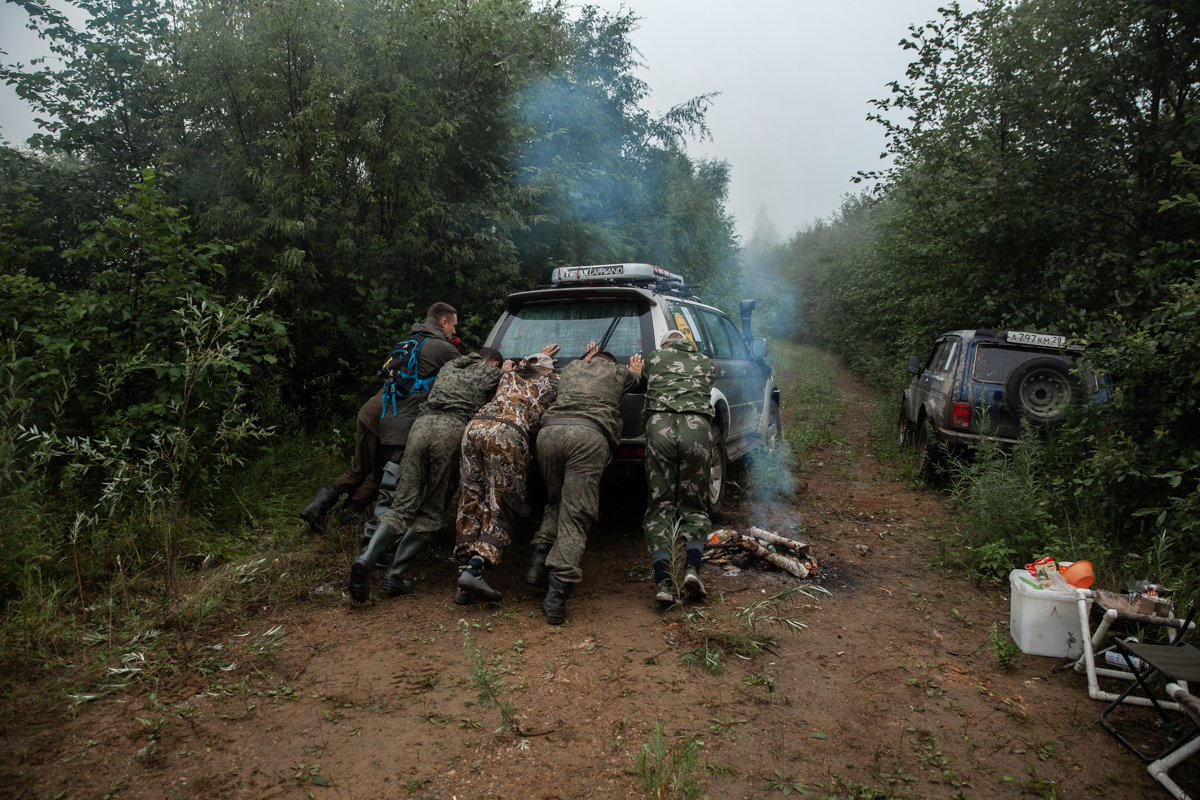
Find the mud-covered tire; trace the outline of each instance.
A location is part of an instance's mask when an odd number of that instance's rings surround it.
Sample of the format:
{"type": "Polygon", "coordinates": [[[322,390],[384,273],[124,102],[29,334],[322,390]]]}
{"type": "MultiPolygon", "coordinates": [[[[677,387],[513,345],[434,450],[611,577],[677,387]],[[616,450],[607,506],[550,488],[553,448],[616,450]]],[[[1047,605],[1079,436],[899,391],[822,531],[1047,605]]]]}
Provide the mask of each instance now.
{"type": "Polygon", "coordinates": [[[904,401],[903,397],[899,407],[897,430],[897,447],[902,450],[906,445],[911,427],[908,420],[904,401]]]}
{"type": "Polygon", "coordinates": [[[1070,372],[1070,365],[1057,358],[1047,357],[1037,357],[1022,363],[1011,372],[1004,384],[1004,405],[1014,417],[1027,419],[1033,425],[1053,425],[1062,421],[1071,405],[1081,397],[1079,382],[1070,372]]]}
{"type": "Polygon", "coordinates": [[[937,441],[933,431],[932,424],[927,418],[922,418],[916,429],[915,444],[914,473],[918,476],[928,478],[933,472],[933,465],[936,459],[936,449],[937,441]]]}
{"type": "Polygon", "coordinates": [[[723,502],[729,466],[727,450],[724,439],[723,428],[714,425],[714,435],[715,439],[712,454],[712,464],[710,469],[709,488],[707,499],[707,507],[710,518],[715,516],[720,512],[723,502]]]}

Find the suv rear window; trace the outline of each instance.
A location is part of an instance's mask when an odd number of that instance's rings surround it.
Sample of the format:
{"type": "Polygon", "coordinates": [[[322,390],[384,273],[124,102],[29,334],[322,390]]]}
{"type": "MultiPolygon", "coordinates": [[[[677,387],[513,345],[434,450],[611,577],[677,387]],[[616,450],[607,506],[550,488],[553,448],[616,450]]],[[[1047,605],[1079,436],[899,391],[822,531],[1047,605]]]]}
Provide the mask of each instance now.
{"type": "Polygon", "coordinates": [[[979,345],[976,350],[972,376],[974,380],[985,383],[1003,384],[1009,375],[1017,366],[1031,359],[1048,356],[1058,358],[1069,364],[1068,360],[1049,352],[1033,352],[993,346],[979,345]]]}
{"type": "Polygon", "coordinates": [[[528,304],[511,313],[491,346],[499,350],[507,358],[517,359],[537,352],[547,344],[557,343],[561,349],[560,366],[582,355],[589,342],[595,341],[621,361],[626,361],[633,355],[643,350],[641,311],[637,303],[623,300],[528,304]]]}

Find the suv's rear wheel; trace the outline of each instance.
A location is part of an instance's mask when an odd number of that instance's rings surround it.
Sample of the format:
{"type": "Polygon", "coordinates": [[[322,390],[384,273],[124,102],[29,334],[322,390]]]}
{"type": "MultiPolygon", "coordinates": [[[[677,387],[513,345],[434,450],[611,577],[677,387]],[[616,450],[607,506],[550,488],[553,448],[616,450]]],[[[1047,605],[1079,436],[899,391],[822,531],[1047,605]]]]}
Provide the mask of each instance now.
{"type": "Polygon", "coordinates": [[[1037,425],[1051,425],[1060,422],[1077,394],[1078,382],[1070,375],[1070,367],[1060,359],[1048,357],[1032,358],[1021,364],[1011,372],[1004,384],[1004,404],[1015,417],[1023,417],[1037,425]]]}
{"type": "Polygon", "coordinates": [[[936,455],[936,438],[932,429],[932,424],[928,419],[923,417],[916,427],[914,470],[915,474],[922,477],[929,477],[932,473],[932,468],[936,455]]]}
{"type": "Polygon", "coordinates": [[[712,517],[719,513],[722,506],[728,470],[728,457],[722,428],[714,425],[714,434],[715,440],[712,450],[712,462],[710,470],[709,488],[707,501],[709,517],[712,517]]]}

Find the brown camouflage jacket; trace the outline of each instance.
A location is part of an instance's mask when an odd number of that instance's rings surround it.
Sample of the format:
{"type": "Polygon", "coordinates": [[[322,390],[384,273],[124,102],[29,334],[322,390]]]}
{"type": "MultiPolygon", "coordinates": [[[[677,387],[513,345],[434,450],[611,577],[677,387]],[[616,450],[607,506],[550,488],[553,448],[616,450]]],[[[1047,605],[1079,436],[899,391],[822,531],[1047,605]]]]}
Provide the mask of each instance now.
{"type": "Polygon", "coordinates": [[[555,401],[557,394],[556,378],[553,374],[543,375],[532,370],[513,369],[506,372],[502,375],[494,398],[479,410],[478,415],[502,419],[519,428],[532,438],[540,424],[545,411],[555,401]]]}
{"type": "Polygon", "coordinates": [[[501,370],[484,359],[477,352],[466,356],[461,356],[442,367],[425,403],[420,410],[419,417],[434,414],[446,414],[466,423],[492,397],[501,376],[501,370]]]}
{"type": "Polygon", "coordinates": [[[630,371],[626,366],[613,364],[599,357],[586,362],[581,359],[572,362],[563,369],[559,379],[557,399],[546,411],[544,418],[574,418],[588,420],[600,426],[613,450],[618,446],[623,425],[620,413],[620,400],[624,394],[643,385],[643,377],[630,371]]]}
{"type": "Polygon", "coordinates": [[[646,396],[644,410],[646,415],[657,412],[694,413],[711,418],[714,412],[711,403],[711,391],[716,375],[715,364],[711,359],[700,353],[690,340],[669,342],[663,349],[653,351],[646,360],[643,372],[647,381],[646,396]]]}

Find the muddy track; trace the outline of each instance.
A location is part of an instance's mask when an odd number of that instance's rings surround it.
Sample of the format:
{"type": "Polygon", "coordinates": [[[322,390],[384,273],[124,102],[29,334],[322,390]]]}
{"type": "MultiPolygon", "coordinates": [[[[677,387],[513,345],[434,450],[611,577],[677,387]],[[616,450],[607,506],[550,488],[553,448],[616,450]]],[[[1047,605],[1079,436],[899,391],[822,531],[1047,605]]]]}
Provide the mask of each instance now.
{"type": "MultiPolygon", "coordinates": [[[[700,763],[692,773],[710,798],[779,796],[799,785],[816,796],[1019,797],[1167,797],[1166,793],[1096,724],[1101,705],[1088,699],[1082,676],[1060,670],[1058,660],[1029,657],[1014,672],[1000,672],[987,638],[993,622],[1008,620],[1008,595],[927,566],[933,537],[953,524],[941,496],[894,480],[873,456],[866,436],[872,398],[868,388],[843,371],[838,387],[839,425],[835,441],[818,454],[793,499],[771,505],[735,500],[718,522],[735,527],[757,522],[777,530],[797,525],[815,546],[831,597],[804,601],[793,613],[809,627],[754,660],[728,656],[720,676],[681,664],[678,657],[697,642],[687,621],[654,606],[639,525],[641,504],[621,487],[609,487],[566,626],[547,627],[539,610],[540,595],[523,584],[527,540],[515,543],[511,560],[494,572],[503,604],[461,607],[451,604],[455,574],[446,540],[418,567],[416,594],[356,607],[337,592],[272,612],[286,634],[273,662],[209,679],[180,679],[153,697],[128,692],[85,706],[76,720],[20,719],[2,732],[0,756],[6,763],[0,797],[248,797],[605,798],[645,796],[634,773],[635,758],[657,719],[671,735],[701,733],[700,763]],[[517,732],[493,733],[502,721],[498,709],[483,707],[464,646],[464,628],[505,688],[500,698],[514,708],[517,732]]],[[[734,608],[791,584],[790,576],[750,571],[731,578],[708,566],[709,613],[727,620],[734,608]]]]}

